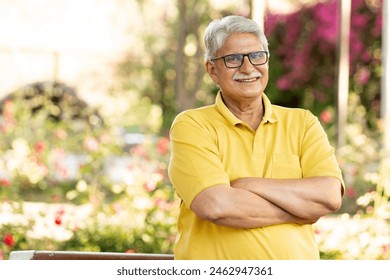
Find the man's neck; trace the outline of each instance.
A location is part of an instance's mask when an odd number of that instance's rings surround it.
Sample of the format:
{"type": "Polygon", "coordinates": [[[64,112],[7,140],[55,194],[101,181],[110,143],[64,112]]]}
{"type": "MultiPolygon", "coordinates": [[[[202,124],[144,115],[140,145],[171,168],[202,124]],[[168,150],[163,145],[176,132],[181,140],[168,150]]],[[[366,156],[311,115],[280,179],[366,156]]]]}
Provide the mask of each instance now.
{"type": "Polygon", "coordinates": [[[249,101],[250,100],[245,100],[239,103],[235,101],[230,100],[226,100],[222,94],[222,98],[225,104],[228,108],[237,118],[246,123],[254,130],[256,130],[260,124],[264,115],[264,108],[263,101],[261,96],[257,99],[249,101]]]}

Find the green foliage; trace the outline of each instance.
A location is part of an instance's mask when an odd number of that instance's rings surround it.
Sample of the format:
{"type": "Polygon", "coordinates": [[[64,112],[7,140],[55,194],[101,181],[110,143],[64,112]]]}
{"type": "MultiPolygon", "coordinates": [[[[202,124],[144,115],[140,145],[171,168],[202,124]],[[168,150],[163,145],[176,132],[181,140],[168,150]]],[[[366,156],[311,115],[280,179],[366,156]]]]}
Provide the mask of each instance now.
{"type": "Polygon", "coordinates": [[[63,250],[90,251],[103,252],[131,252],[154,253],[172,253],[175,236],[174,226],[176,222],[167,216],[167,220],[163,219],[161,209],[153,208],[146,211],[147,213],[144,222],[145,225],[134,228],[128,224],[123,223],[119,224],[115,224],[93,221],[82,228],[77,229],[69,240],[64,241],[60,243],[58,249],[63,250]]]}
{"type": "Polygon", "coordinates": [[[325,260],[334,260],[341,259],[342,253],[340,251],[334,250],[336,251],[320,251],[320,259],[325,260]]]}

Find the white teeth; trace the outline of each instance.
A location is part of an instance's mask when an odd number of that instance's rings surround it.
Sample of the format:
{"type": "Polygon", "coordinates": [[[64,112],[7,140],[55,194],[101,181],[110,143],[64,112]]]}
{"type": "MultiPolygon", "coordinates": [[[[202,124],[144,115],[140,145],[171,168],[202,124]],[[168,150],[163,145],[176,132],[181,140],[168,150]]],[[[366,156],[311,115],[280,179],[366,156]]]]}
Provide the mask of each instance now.
{"type": "Polygon", "coordinates": [[[237,81],[244,82],[251,82],[256,81],[257,78],[254,78],[250,79],[245,79],[239,80],[237,81]]]}
{"type": "Polygon", "coordinates": [[[257,80],[257,79],[262,77],[263,76],[259,73],[253,73],[249,75],[245,75],[236,73],[233,77],[234,80],[240,82],[252,82],[257,80]]]}

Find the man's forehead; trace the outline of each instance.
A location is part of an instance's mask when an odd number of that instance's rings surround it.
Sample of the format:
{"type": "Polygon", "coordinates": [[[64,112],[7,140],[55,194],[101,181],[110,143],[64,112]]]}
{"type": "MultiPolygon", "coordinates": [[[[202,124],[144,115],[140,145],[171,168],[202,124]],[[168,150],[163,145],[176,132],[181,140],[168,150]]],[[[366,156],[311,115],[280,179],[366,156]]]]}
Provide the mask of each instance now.
{"type": "Polygon", "coordinates": [[[219,53],[223,52],[236,53],[238,52],[243,53],[258,51],[264,50],[264,49],[260,41],[256,35],[249,33],[232,33],[234,34],[229,35],[222,46],[218,52],[219,53]]]}

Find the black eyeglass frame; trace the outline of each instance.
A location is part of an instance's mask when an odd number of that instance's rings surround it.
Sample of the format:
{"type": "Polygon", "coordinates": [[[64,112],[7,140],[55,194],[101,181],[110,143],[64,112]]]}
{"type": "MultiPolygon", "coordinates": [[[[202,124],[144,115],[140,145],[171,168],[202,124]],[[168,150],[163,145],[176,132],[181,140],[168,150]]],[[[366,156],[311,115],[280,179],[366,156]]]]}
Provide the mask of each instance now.
{"type": "Polygon", "coordinates": [[[223,59],[224,63],[226,67],[232,69],[241,67],[243,64],[245,56],[246,57],[248,57],[249,62],[254,66],[259,66],[263,65],[267,63],[269,59],[269,55],[268,51],[254,51],[256,52],[252,52],[244,54],[230,54],[216,58],[210,60],[214,62],[216,60],[223,59]],[[225,58],[233,55],[240,55],[242,56],[241,63],[239,66],[233,66],[235,67],[227,66],[225,58]],[[256,53],[264,53],[266,56],[266,60],[265,62],[260,64],[256,64],[251,61],[250,55],[256,53]]]}

